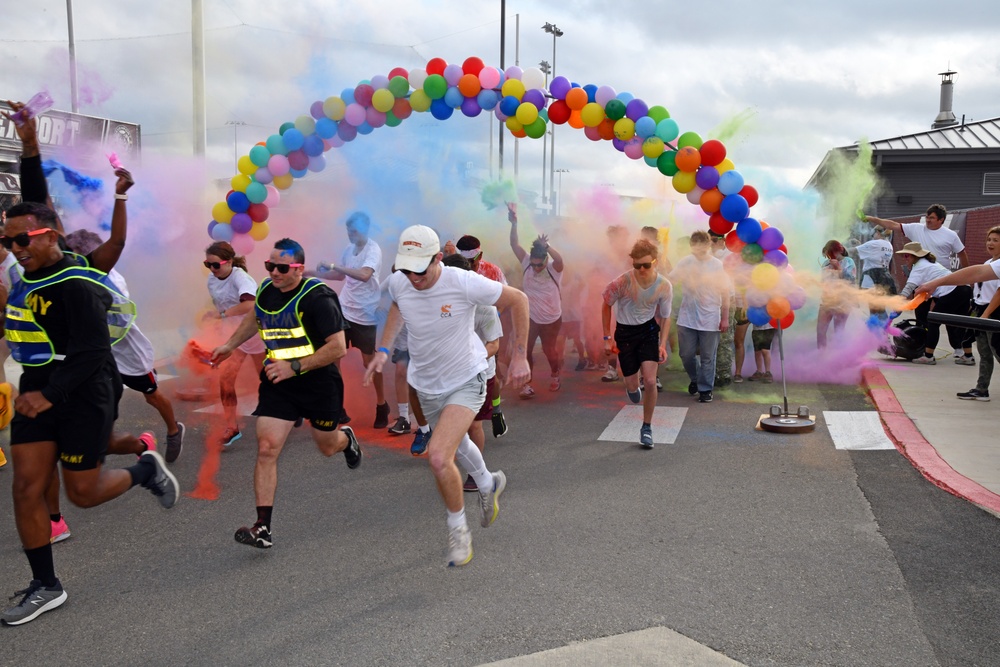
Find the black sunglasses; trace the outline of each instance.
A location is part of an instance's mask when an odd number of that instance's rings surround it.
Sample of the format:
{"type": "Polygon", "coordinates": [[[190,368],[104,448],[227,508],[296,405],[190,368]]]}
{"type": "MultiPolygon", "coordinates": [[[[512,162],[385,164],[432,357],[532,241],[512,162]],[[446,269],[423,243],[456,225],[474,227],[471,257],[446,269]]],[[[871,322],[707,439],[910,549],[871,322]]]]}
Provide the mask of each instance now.
{"type": "Polygon", "coordinates": [[[221,266],[228,263],[228,260],[223,260],[219,262],[215,262],[205,261],[203,263],[205,267],[210,269],[217,270],[221,268],[221,266]]]}
{"type": "Polygon", "coordinates": [[[407,276],[411,275],[424,276],[432,265],[436,262],[434,257],[431,261],[426,268],[422,271],[417,272],[404,269],[400,269],[400,272],[407,276]]]}
{"type": "Polygon", "coordinates": [[[287,274],[291,268],[303,267],[303,263],[279,264],[273,263],[269,261],[265,261],[264,264],[266,271],[270,273],[277,269],[278,272],[282,274],[287,274]]]}
{"type": "Polygon", "coordinates": [[[646,262],[642,263],[633,263],[633,268],[637,270],[642,269],[649,269],[653,266],[653,262],[646,262]]]}
{"type": "Polygon", "coordinates": [[[531,267],[542,268],[545,266],[545,262],[538,263],[534,262],[529,262],[529,263],[531,267]]]}
{"type": "Polygon", "coordinates": [[[9,250],[15,245],[26,247],[32,242],[30,238],[53,230],[49,228],[41,228],[28,232],[23,232],[14,236],[0,236],[0,245],[9,250]]]}

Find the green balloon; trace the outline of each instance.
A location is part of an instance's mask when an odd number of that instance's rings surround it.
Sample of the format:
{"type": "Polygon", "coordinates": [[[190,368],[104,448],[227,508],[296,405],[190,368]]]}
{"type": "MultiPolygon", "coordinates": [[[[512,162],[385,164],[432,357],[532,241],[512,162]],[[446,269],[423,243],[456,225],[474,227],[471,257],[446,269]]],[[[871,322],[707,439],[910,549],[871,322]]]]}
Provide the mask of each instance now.
{"type": "Polygon", "coordinates": [[[670,150],[662,152],[656,161],[656,166],[661,173],[667,176],[673,176],[678,172],[678,168],[675,163],[676,151],[670,150]]]}
{"type": "Polygon", "coordinates": [[[284,122],[280,127],[278,133],[279,135],[283,135],[286,130],[296,127],[293,122],[284,122]]]}
{"type": "Polygon", "coordinates": [[[696,149],[700,149],[703,143],[702,137],[694,132],[686,132],[681,134],[677,141],[678,148],[688,147],[692,147],[696,149]]]}
{"type": "Polygon", "coordinates": [[[386,118],[385,125],[391,127],[395,127],[401,124],[402,121],[391,111],[386,112],[386,118]]]}
{"type": "Polygon", "coordinates": [[[404,97],[409,91],[409,84],[407,78],[400,76],[395,76],[389,81],[388,90],[392,93],[394,97],[399,98],[404,97]]]}
{"type": "Polygon", "coordinates": [[[763,249],[756,243],[751,243],[744,246],[741,251],[741,256],[744,261],[750,264],[759,264],[763,259],[763,249]]]}
{"type": "Polygon", "coordinates": [[[447,91],[448,85],[446,79],[442,76],[434,73],[426,78],[423,85],[423,90],[431,100],[440,99],[444,97],[447,91]]]}
{"type": "Polygon", "coordinates": [[[524,126],[524,130],[528,137],[535,139],[543,137],[546,131],[546,122],[540,117],[539,117],[529,125],[524,126]]]}
{"type": "Polygon", "coordinates": [[[665,107],[658,105],[649,108],[647,115],[653,119],[657,123],[671,116],[665,107]]]}
{"type": "Polygon", "coordinates": [[[612,120],[616,121],[624,117],[626,112],[626,105],[621,101],[616,98],[607,102],[605,109],[606,116],[612,120]]]}

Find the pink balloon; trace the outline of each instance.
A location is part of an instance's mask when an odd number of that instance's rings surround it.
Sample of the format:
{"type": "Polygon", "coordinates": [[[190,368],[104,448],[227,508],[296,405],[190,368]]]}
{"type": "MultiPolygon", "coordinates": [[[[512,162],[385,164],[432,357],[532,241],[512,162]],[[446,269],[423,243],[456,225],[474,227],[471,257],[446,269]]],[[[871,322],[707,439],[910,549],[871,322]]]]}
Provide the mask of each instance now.
{"type": "Polygon", "coordinates": [[[289,152],[288,159],[288,163],[292,169],[301,170],[306,169],[308,166],[309,157],[301,150],[289,152]]]}
{"type": "Polygon", "coordinates": [[[379,111],[373,107],[369,107],[366,112],[366,122],[374,128],[378,128],[384,126],[387,118],[386,113],[379,111]]]}
{"type": "Polygon", "coordinates": [[[348,105],[345,111],[344,120],[351,126],[357,127],[363,124],[366,119],[366,111],[365,107],[355,102],[348,105]]]}
{"type": "Polygon", "coordinates": [[[290,169],[290,167],[287,156],[276,154],[269,157],[267,169],[272,176],[282,176],[288,173],[290,169]]]}
{"type": "Polygon", "coordinates": [[[592,127],[588,126],[584,128],[584,132],[587,138],[593,141],[600,141],[603,140],[597,127],[592,127]]]}
{"type": "Polygon", "coordinates": [[[246,233],[239,233],[234,235],[230,243],[238,255],[246,256],[253,252],[255,245],[254,240],[246,233]]]}
{"type": "Polygon", "coordinates": [[[267,196],[265,199],[264,203],[269,209],[277,206],[280,202],[280,192],[276,187],[270,185],[266,186],[267,192],[267,196]]]}
{"type": "Polygon", "coordinates": [[[633,139],[626,143],[624,153],[630,158],[634,160],[642,159],[643,155],[642,146],[642,141],[637,141],[633,139]]]}
{"type": "Polygon", "coordinates": [[[486,89],[494,89],[499,85],[501,77],[499,70],[492,67],[484,67],[479,74],[479,78],[481,86],[486,89]]]}

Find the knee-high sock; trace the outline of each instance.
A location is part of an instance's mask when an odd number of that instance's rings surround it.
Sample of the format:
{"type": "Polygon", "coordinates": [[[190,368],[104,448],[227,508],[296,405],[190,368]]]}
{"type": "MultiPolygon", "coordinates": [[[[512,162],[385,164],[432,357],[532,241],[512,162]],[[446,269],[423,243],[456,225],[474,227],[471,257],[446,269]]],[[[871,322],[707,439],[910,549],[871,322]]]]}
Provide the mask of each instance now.
{"type": "Polygon", "coordinates": [[[456,458],[460,466],[475,480],[480,491],[490,491],[493,483],[492,475],[487,468],[482,454],[467,434],[465,434],[456,452],[456,458]]]}

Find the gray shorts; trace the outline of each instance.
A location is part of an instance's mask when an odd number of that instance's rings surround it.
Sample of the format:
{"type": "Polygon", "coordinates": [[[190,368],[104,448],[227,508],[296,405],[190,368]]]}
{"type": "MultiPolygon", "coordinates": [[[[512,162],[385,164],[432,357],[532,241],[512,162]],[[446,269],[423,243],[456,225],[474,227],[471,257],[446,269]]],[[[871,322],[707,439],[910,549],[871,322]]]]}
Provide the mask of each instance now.
{"type": "Polygon", "coordinates": [[[487,392],[487,382],[483,371],[466,382],[447,393],[437,394],[430,394],[419,391],[417,393],[421,408],[428,423],[432,428],[436,427],[440,415],[446,405],[458,405],[468,408],[474,416],[482,408],[487,392]]]}

